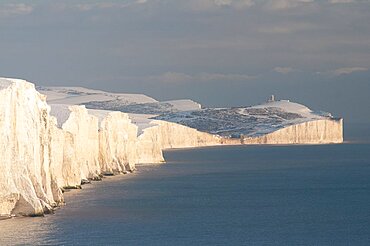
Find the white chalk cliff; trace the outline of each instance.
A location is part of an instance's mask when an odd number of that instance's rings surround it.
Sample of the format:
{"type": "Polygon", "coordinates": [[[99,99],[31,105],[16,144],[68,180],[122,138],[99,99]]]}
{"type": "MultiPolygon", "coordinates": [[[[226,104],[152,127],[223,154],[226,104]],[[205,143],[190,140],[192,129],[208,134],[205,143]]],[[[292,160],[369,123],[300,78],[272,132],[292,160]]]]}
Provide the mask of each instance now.
{"type": "Polygon", "coordinates": [[[0,216],[21,215],[31,216],[45,214],[64,202],[62,191],[69,188],[79,188],[82,183],[100,179],[104,175],[132,172],[138,163],[159,163],[164,162],[162,150],[172,148],[181,148],[228,144],[298,144],[339,143],[343,141],[342,120],[333,118],[328,114],[316,113],[301,105],[283,101],[245,108],[229,109],[201,109],[199,104],[189,100],[179,100],[160,102],[144,95],[124,94],[111,93],[75,87],[71,88],[41,88],[40,91],[48,95],[50,106],[46,101],[46,97],[37,91],[32,83],[16,79],[0,78],[0,156],[0,216]]]}
{"type": "Polygon", "coordinates": [[[0,109],[0,151],[1,155],[0,174],[0,214],[4,215],[15,214],[29,215],[38,214],[42,214],[58,204],[62,199],[61,193],[55,183],[51,168],[54,165],[52,155],[53,144],[53,128],[55,125],[55,120],[49,115],[50,107],[46,104],[45,97],[36,91],[33,84],[18,80],[0,79],[0,96],[1,100],[0,109]]]}
{"type": "Polygon", "coordinates": [[[221,144],[221,137],[207,133],[198,131],[198,130],[185,126],[165,121],[154,120],[150,122],[153,126],[144,129],[142,134],[138,138],[138,149],[140,152],[138,163],[159,163],[164,161],[162,150],[173,148],[183,148],[207,146],[217,145],[221,144]]]}

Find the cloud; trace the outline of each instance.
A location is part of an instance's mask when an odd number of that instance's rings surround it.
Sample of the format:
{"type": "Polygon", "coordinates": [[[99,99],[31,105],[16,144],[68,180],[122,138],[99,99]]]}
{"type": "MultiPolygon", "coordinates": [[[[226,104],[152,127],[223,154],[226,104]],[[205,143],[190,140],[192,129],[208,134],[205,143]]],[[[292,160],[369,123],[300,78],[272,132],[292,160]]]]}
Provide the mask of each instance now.
{"type": "Polygon", "coordinates": [[[191,81],[193,77],[184,73],[171,72],[167,72],[159,76],[151,76],[151,79],[157,80],[161,82],[168,83],[181,83],[189,81],[191,81]]]}
{"type": "Polygon", "coordinates": [[[148,80],[156,82],[171,83],[175,84],[191,82],[200,82],[219,81],[223,81],[227,82],[234,81],[242,81],[254,79],[257,77],[243,74],[233,74],[211,73],[201,73],[193,75],[183,73],[175,72],[167,72],[157,76],[149,76],[148,80]]]}
{"type": "Polygon", "coordinates": [[[313,0],[271,0],[267,1],[264,7],[265,7],[265,9],[273,11],[286,10],[298,7],[304,5],[310,4],[316,2],[313,0]]]}
{"type": "Polygon", "coordinates": [[[343,67],[345,68],[340,68],[333,71],[332,70],[333,75],[337,76],[349,74],[356,72],[364,71],[368,71],[368,68],[360,67],[343,67]]]}
{"type": "Polygon", "coordinates": [[[274,72],[282,74],[287,74],[291,73],[295,71],[296,70],[290,67],[275,67],[273,70],[274,72]]]}
{"type": "Polygon", "coordinates": [[[286,34],[302,31],[312,30],[317,28],[317,26],[310,23],[306,23],[294,22],[292,23],[280,23],[280,24],[276,26],[273,26],[261,27],[256,30],[260,33],[269,34],[286,34]]]}
{"type": "Polygon", "coordinates": [[[25,15],[30,13],[33,11],[33,7],[29,5],[22,3],[18,3],[20,4],[0,4],[0,17],[8,17],[16,15],[25,15]]]}
{"type": "Polygon", "coordinates": [[[196,11],[204,11],[215,10],[220,8],[227,7],[239,10],[244,9],[251,7],[255,4],[254,0],[189,0],[188,2],[187,0],[187,5],[192,9],[196,11]]]}
{"type": "Polygon", "coordinates": [[[357,1],[353,0],[329,0],[329,3],[333,4],[342,3],[354,3],[357,1]]]}
{"type": "Polygon", "coordinates": [[[342,67],[344,68],[340,68],[333,70],[325,72],[324,74],[328,74],[332,76],[336,76],[347,75],[357,72],[362,72],[367,71],[370,69],[363,67],[342,67]]]}
{"type": "Polygon", "coordinates": [[[80,11],[89,11],[95,9],[106,9],[119,8],[117,9],[129,7],[133,5],[142,4],[144,4],[148,2],[147,0],[134,0],[136,1],[124,2],[126,3],[118,2],[104,2],[90,3],[86,3],[78,4],[74,5],[74,8],[80,11]]]}
{"type": "Polygon", "coordinates": [[[218,6],[230,6],[232,4],[232,0],[214,0],[214,3],[218,6]]]}
{"type": "Polygon", "coordinates": [[[239,81],[255,79],[257,77],[244,74],[230,74],[212,73],[202,73],[197,75],[193,78],[196,80],[203,81],[214,81],[218,80],[218,81],[222,80],[233,81],[239,81]]]}
{"type": "Polygon", "coordinates": [[[233,7],[237,9],[248,8],[253,6],[254,4],[255,6],[255,2],[251,0],[240,0],[238,1],[234,1],[233,3],[233,7]]]}
{"type": "Polygon", "coordinates": [[[94,77],[95,81],[115,81],[120,80],[134,82],[143,82],[155,84],[161,83],[166,84],[172,84],[174,85],[190,83],[203,83],[216,81],[219,82],[233,82],[242,81],[253,80],[257,78],[257,76],[252,76],[244,74],[234,74],[212,73],[206,73],[190,74],[179,72],[173,72],[169,71],[159,75],[137,76],[108,76],[94,77]]]}

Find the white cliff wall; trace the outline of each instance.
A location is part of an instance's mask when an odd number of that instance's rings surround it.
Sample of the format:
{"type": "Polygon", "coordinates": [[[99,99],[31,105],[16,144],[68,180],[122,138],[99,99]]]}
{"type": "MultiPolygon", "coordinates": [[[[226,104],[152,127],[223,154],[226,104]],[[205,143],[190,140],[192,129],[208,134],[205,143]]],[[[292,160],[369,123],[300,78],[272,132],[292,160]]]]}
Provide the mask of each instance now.
{"type": "Polygon", "coordinates": [[[164,161],[162,150],[164,149],[177,148],[183,148],[207,146],[219,145],[223,143],[220,137],[207,133],[201,132],[195,129],[174,123],[158,120],[154,120],[150,123],[154,126],[144,129],[142,134],[138,138],[138,144],[139,158],[138,163],[160,163],[164,161]]]}
{"type": "Polygon", "coordinates": [[[53,188],[53,196],[57,198],[60,202],[64,201],[60,187],[65,186],[65,180],[63,174],[63,166],[65,146],[65,141],[66,133],[62,129],[57,126],[57,122],[56,118],[52,117],[51,116],[50,132],[49,130],[50,136],[50,174],[52,178],[51,180],[51,184],[53,188]]]}
{"type": "Polygon", "coordinates": [[[106,170],[133,171],[137,160],[137,126],[131,123],[127,115],[119,112],[110,112],[99,122],[98,117],[92,115],[82,106],[53,105],[53,113],[56,117],[50,116],[50,108],[45,101],[45,97],[36,91],[33,84],[20,80],[0,79],[0,140],[0,206],[0,215],[41,215],[63,202],[61,187],[75,187],[81,184],[81,180],[96,177],[106,170]],[[105,168],[101,167],[100,162],[104,158],[105,168]]]}
{"type": "Polygon", "coordinates": [[[73,186],[80,185],[82,179],[91,179],[99,176],[100,172],[100,165],[98,160],[99,154],[99,136],[98,129],[99,129],[97,117],[90,115],[84,106],[70,106],[68,107],[71,112],[67,121],[63,123],[62,128],[66,132],[65,143],[65,148],[63,168],[64,179],[66,180],[66,186],[73,186]]]}
{"type": "Polygon", "coordinates": [[[137,140],[137,135],[138,127],[132,123],[127,114],[119,112],[106,111],[102,110],[89,110],[89,113],[95,115],[100,119],[99,140],[99,162],[101,166],[101,171],[104,173],[124,173],[128,171],[135,171],[135,165],[138,161],[137,140]]]}
{"type": "Polygon", "coordinates": [[[322,120],[315,120],[293,125],[280,129],[276,131],[259,137],[253,138],[244,138],[244,144],[320,144],[339,143],[343,142],[343,119],[334,120],[336,119],[324,119],[322,120]]]}
{"type": "Polygon", "coordinates": [[[316,120],[290,126],[257,138],[233,139],[225,139],[178,124],[157,120],[150,121],[150,125],[137,137],[138,127],[132,123],[127,114],[116,112],[97,110],[88,110],[83,106],[52,105],[51,116],[50,108],[45,101],[45,97],[36,91],[33,84],[21,80],[5,79],[0,80],[0,215],[41,215],[64,201],[60,187],[75,187],[81,184],[81,179],[93,179],[104,173],[112,173],[134,171],[136,163],[157,163],[164,162],[162,150],[172,148],[181,148],[207,146],[225,144],[308,144],[339,143],[343,142],[343,131],[342,120],[316,120]]]}
{"type": "Polygon", "coordinates": [[[60,162],[52,167],[58,170],[56,174],[59,187],[75,187],[80,185],[82,180],[92,179],[99,176],[101,170],[98,158],[99,154],[99,143],[98,122],[98,118],[89,114],[87,109],[83,106],[55,105],[51,104],[51,114],[57,118],[58,124],[62,129],[55,129],[55,131],[59,132],[59,135],[54,137],[55,143],[61,145],[60,152],[64,154],[61,159],[60,153],[55,153],[55,158],[62,161],[60,166],[60,162]]]}
{"type": "Polygon", "coordinates": [[[52,184],[54,181],[50,171],[51,155],[50,135],[49,133],[52,122],[49,116],[49,108],[45,101],[45,98],[35,90],[34,85],[21,80],[0,79],[0,150],[0,214],[21,214],[26,215],[41,214],[49,210],[59,202],[61,201],[60,193],[52,184]]]}

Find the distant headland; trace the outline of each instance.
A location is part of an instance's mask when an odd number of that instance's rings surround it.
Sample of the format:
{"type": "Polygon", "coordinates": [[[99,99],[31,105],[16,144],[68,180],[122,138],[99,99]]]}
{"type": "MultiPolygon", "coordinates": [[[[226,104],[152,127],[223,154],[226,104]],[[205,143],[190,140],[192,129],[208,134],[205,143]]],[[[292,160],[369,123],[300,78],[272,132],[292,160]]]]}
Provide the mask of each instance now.
{"type": "Polygon", "coordinates": [[[67,189],[80,188],[82,184],[101,179],[105,175],[112,175],[136,171],[136,164],[164,162],[163,149],[223,145],[254,144],[326,144],[343,142],[343,120],[323,111],[313,111],[303,105],[285,100],[275,100],[274,95],[265,103],[255,106],[228,108],[202,108],[200,104],[190,100],[176,100],[160,102],[143,94],[133,94],[113,93],[77,87],[37,87],[33,84],[23,80],[6,78],[0,78],[0,94],[2,100],[0,110],[1,145],[0,152],[2,159],[0,163],[0,218],[15,216],[37,216],[50,212],[56,207],[64,203],[63,191],[67,189]]]}

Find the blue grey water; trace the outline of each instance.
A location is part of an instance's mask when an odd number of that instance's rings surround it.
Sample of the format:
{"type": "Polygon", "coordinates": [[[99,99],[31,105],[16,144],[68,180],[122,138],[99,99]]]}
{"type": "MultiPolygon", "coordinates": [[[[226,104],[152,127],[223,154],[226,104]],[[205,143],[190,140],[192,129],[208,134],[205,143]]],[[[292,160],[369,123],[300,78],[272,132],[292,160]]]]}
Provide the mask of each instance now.
{"type": "Polygon", "coordinates": [[[141,166],[135,174],[107,178],[103,181],[84,186],[83,190],[73,191],[66,193],[67,205],[56,211],[55,214],[37,218],[17,218],[0,222],[0,245],[14,244],[89,245],[343,245],[370,245],[370,138],[366,133],[367,125],[359,125],[351,129],[346,129],[346,138],[351,142],[339,145],[303,146],[251,146],[219,147],[183,150],[173,150],[166,152],[167,165],[141,166]]]}

